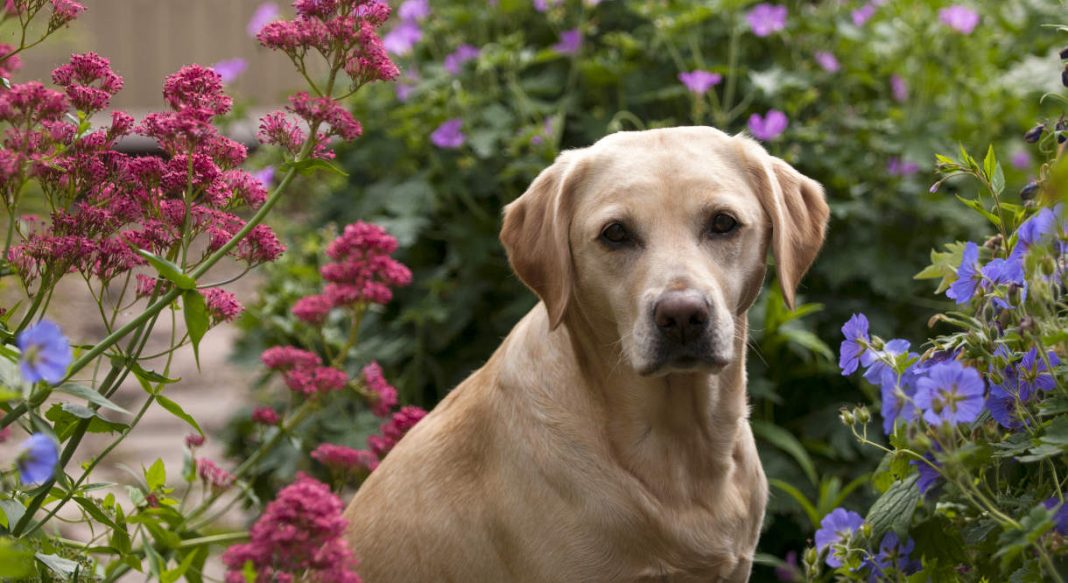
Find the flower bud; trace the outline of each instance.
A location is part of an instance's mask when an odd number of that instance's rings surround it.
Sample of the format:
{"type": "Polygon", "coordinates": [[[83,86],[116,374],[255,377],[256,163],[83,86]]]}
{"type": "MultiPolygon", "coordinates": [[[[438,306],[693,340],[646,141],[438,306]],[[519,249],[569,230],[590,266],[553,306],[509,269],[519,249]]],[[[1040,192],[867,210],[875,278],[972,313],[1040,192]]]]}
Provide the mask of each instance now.
{"type": "Polygon", "coordinates": [[[1056,122],[1055,129],[1057,133],[1057,143],[1064,143],[1068,138],[1062,133],[1068,128],[1068,124],[1063,119],[1056,122]]]}
{"type": "Polygon", "coordinates": [[[854,411],[854,415],[857,421],[862,424],[868,424],[871,420],[871,416],[870,412],[866,406],[861,406],[854,411]]]}
{"type": "Polygon", "coordinates": [[[1062,84],[1066,87],[1068,87],[1068,66],[1066,66],[1064,70],[1062,70],[1061,78],[1062,84]]]}
{"type": "Polygon", "coordinates": [[[996,234],[985,241],[983,246],[988,249],[994,251],[998,250],[1001,246],[1003,242],[1003,238],[1001,234],[996,234]]]}
{"type": "Polygon", "coordinates": [[[869,522],[864,522],[861,526],[860,531],[865,539],[870,539],[872,535],[872,527],[869,522]]]}
{"type": "Polygon", "coordinates": [[[925,433],[918,433],[910,439],[910,446],[914,449],[920,451],[925,451],[931,448],[931,440],[925,433]]]}
{"type": "Polygon", "coordinates": [[[843,408],[840,412],[840,420],[844,425],[852,427],[855,423],[855,418],[853,413],[847,409],[843,408]]]}
{"type": "Polygon", "coordinates": [[[1024,140],[1029,143],[1036,143],[1040,139],[1046,128],[1044,124],[1040,123],[1031,129],[1024,134],[1024,140]]]}
{"type": "Polygon", "coordinates": [[[1037,330],[1034,319],[1030,315],[1026,315],[1021,318],[1019,326],[1020,332],[1025,334],[1032,333],[1037,330]]]}
{"type": "Polygon", "coordinates": [[[805,550],[803,557],[804,566],[807,577],[807,580],[813,580],[819,575],[820,569],[819,553],[816,548],[810,547],[805,550]]]}
{"type": "Polygon", "coordinates": [[[1035,180],[1031,180],[1020,190],[1019,195],[1022,200],[1032,200],[1038,192],[1039,186],[1035,180]]]}

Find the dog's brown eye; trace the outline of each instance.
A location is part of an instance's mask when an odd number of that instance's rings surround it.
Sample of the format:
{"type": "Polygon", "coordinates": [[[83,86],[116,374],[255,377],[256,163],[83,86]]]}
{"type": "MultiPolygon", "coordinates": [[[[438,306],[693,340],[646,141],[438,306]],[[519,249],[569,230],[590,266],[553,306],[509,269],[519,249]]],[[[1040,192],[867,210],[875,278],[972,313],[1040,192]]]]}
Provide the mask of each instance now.
{"type": "Polygon", "coordinates": [[[626,227],[619,223],[611,223],[602,230],[601,234],[601,238],[609,244],[617,246],[625,244],[631,241],[631,236],[626,227]]]}
{"type": "Polygon", "coordinates": [[[712,234],[720,235],[727,234],[735,230],[738,224],[736,220],[728,214],[720,213],[713,217],[709,229],[712,234]]]}

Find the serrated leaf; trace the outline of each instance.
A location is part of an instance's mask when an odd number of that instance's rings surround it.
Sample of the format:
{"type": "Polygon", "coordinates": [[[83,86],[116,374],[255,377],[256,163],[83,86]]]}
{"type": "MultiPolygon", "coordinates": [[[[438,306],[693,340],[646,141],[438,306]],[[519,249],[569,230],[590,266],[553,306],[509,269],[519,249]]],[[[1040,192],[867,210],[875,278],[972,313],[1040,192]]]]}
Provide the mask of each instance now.
{"type": "Polygon", "coordinates": [[[196,288],[196,280],[192,277],[184,273],[180,267],[167,259],[156,255],[148,251],[141,249],[136,249],[136,252],[147,260],[158,272],[162,277],[172,282],[178,289],[185,290],[192,290],[196,288]]]}
{"type": "Polygon", "coordinates": [[[895,482],[872,506],[865,520],[872,526],[872,540],[880,541],[885,533],[892,530],[902,537],[906,534],[916,507],[922,495],[916,485],[918,474],[912,474],[906,478],[895,482]]]}
{"type": "Polygon", "coordinates": [[[177,403],[161,394],[157,394],[156,397],[158,403],[166,410],[180,419],[184,421],[196,430],[200,435],[204,435],[204,433],[195,419],[187,413],[177,403]]]}
{"type": "Polygon", "coordinates": [[[791,456],[798,464],[813,485],[818,484],[818,476],[813,462],[802,444],[789,432],[774,424],[759,420],[751,420],[751,426],[755,436],[772,444],[791,456]]]}
{"type": "Polygon", "coordinates": [[[310,158],[295,162],[292,161],[284,163],[279,166],[279,171],[284,172],[294,169],[299,173],[303,175],[308,175],[320,170],[326,171],[343,176],[348,176],[348,174],[340,168],[324,159],[318,158],[310,158]]]}
{"type": "Polygon", "coordinates": [[[196,290],[188,290],[183,293],[183,312],[187,329],[192,345],[198,370],[200,365],[199,360],[199,343],[210,326],[210,318],[204,297],[196,290]]]}
{"type": "Polygon", "coordinates": [[[915,275],[913,279],[932,279],[943,278],[935,293],[943,293],[956,279],[956,269],[961,262],[965,243],[955,242],[944,245],[946,252],[931,250],[931,264],[921,272],[915,275]]]}
{"type": "Polygon", "coordinates": [[[59,392],[86,399],[89,402],[114,411],[128,415],[132,415],[129,411],[114,403],[98,392],[90,388],[72,383],[67,383],[53,389],[59,392]]]}

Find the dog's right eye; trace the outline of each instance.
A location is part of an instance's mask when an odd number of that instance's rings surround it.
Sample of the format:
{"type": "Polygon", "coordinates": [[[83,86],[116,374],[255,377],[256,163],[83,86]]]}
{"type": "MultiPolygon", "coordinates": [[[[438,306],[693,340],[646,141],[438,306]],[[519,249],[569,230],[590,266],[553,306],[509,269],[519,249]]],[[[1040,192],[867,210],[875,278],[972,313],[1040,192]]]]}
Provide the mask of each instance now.
{"type": "Polygon", "coordinates": [[[625,245],[633,241],[628,229],[620,223],[611,223],[603,229],[600,236],[602,240],[610,246],[617,247],[625,245]]]}

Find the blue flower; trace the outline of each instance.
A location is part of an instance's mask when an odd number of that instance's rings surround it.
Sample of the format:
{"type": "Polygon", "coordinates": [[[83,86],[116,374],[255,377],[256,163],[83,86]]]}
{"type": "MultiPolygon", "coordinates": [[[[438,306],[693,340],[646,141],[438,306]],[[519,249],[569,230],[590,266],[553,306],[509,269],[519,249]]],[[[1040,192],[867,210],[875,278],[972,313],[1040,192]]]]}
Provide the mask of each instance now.
{"type": "Polygon", "coordinates": [[[1053,211],[1048,208],[1044,208],[1021,224],[1017,230],[1017,245],[1012,254],[1015,254],[1019,251],[1025,251],[1031,246],[1040,241],[1045,237],[1054,233],[1056,226],[1056,217],[1053,211]]]}
{"type": "Polygon", "coordinates": [[[1021,258],[1011,256],[1007,259],[998,258],[992,260],[986,265],[982,267],[981,272],[982,276],[994,284],[1008,284],[1013,283],[1019,285],[1024,285],[1024,271],[1021,258]]]}
{"type": "Polygon", "coordinates": [[[35,433],[21,444],[22,451],[18,456],[16,461],[20,476],[20,480],[23,484],[32,485],[43,483],[52,477],[58,460],[58,448],[56,442],[50,437],[42,433],[35,433]]]}
{"type": "Polygon", "coordinates": [[[934,365],[928,369],[927,376],[918,379],[914,405],[923,411],[923,418],[932,425],[948,422],[954,424],[975,421],[983,409],[985,385],[978,371],[964,366],[956,361],[934,365]]]}
{"type": "Polygon", "coordinates": [[[1063,503],[1054,496],[1043,503],[1046,509],[1052,509],[1056,508],[1053,518],[1054,527],[1055,531],[1062,535],[1068,536],[1068,504],[1063,503]]]}
{"type": "Polygon", "coordinates": [[[981,279],[978,260],[978,246],[973,242],[968,242],[963,250],[961,263],[957,270],[957,279],[946,291],[946,295],[960,304],[969,303],[981,279]]]}
{"type": "Polygon", "coordinates": [[[1010,430],[1019,429],[1022,425],[1017,405],[1018,395],[1014,379],[1006,379],[1006,383],[1002,385],[991,385],[990,393],[986,400],[985,406],[991,412],[991,417],[1003,427],[1010,430]]]}
{"type": "MultiPolygon", "coordinates": [[[[820,524],[820,528],[815,534],[816,549],[821,552],[829,547],[846,542],[864,523],[864,519],[859,514],[841,508],[837,508],[823,518],[820,524]]],[[[841,559],[835,555],[833,547],[828,554],[825,561],[829,566],[837,568],[842,565],[841,559]]]]}
{"type": "MultiPolygon", "coordinates": [[[[919,476],[916,484],[921,494],[925,494],[933,488],[942,477],[939,471],[926,462],[917,460],[913,460],[908,463],[916,467],[919,476]]],[[[925,453],[924,458],[933,464],[938,465],[933,456],[925,453]]]]}
{"type": "Polygon", "coordinates": [[[870,340],[868,332],[869,322],[864,314],[854,314],[841,329],[846,338],[841,344],[839,365],[842,370],[843,376],[847,376],[856,371],[859,365],[868,366],[872,360],[871,354],[866,351],[866,345],[870,340]]]}
{"type": "Polygon", "coordinates": [[[48,320],[41,320],[40,322],[26,329],[17,336],[16,343],[21,352],[20,369],[25,380],[32,383],[43,380],[52,384],[59,383],[66,375],[66,371],[72,360],[72,352],[67,338],[63,335],[58,325],[48,320]]]}
{"type": "Polygon", "coordinates": [[[917,415],[914,402],[917,376],[914,367],[910,367],[901,376],[894,375],[890,382],[884,382],[881,386],[881,394],[882,402],[881,413],[883,417],[883,428],[886,435],[891,435],[898,420],[908,422],[916,419],[917,415]]]}
{"type": "Polygon", "coordinates": [[[884,386],[888,383],[892,384],[896,379],[897,375],[892,366],[887,361],[894,362],[898,356],[908,351],[910,344],[906,339],[893,339],[885,343],[881,351],[870,351],[870,367],[862,376],[873,385],[884,386]]]}
{"type": "Polygon", "coordinates": [[[910,558],[911,553],[914,549],[915,543],[909,536],[903,544],[895,532],[891,531],[885,534],[879,547],[879,553],[872,559],[873,575],[878,575],[881,581],[889,578],[889,571],[895,571],[899,574],[907,575],[919,569],[920,563],[910,558]]]}
{"type": "MultiPolygon", "coordinates": [[[[1020,398],[1027,401],[1037,391],[1049,391],[1055,388],[1056,383],[1052,375],[1047,372],[1046,362],[1037,356],[1037,348],[1032,347],[1023,357],[1020,362],[1015,368],[1017,376],[1020,398]]],[[[1057,366],[1060,362],[1056,354],[1051,351],[1046,354],[1051,366],[1057,366]]]]}

